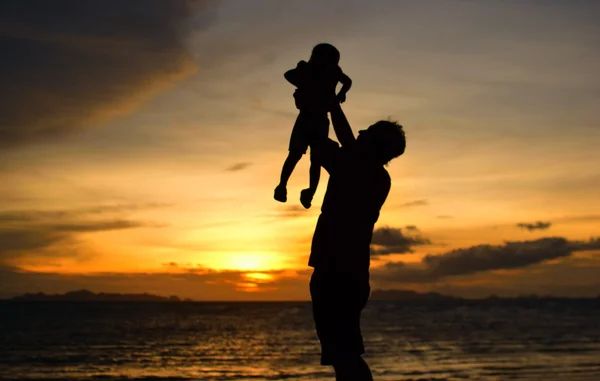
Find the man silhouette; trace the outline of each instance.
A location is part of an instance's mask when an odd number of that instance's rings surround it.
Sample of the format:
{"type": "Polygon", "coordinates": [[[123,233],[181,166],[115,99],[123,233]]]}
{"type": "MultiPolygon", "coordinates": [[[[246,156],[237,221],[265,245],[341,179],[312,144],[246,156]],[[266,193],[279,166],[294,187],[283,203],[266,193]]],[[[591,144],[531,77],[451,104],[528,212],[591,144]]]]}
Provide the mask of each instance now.
{"type": "Polygon", "coordinates": [[[368,299],[370,291],[369,279],[370,247],[374,225],[390,190],[391,182],[389,174],[384,167],[390,160],[403,154],[405,149],[405,138],[402,126],[390,121],[380,121],[361,131],[356,139],[340,106],[337,102],[330,111],[333,127],[341,146],[327,138],[314,136],[310,147],[317,159],[330,175],[324,200],[313,238],[309,264],[314,269],[310,283],[310,288],[316,331],[322,346],[321,365],[333,365],[337,381],[373,381],[370,369],[361,356],[364,350],[360,326],[360,315],[368,299]]]}

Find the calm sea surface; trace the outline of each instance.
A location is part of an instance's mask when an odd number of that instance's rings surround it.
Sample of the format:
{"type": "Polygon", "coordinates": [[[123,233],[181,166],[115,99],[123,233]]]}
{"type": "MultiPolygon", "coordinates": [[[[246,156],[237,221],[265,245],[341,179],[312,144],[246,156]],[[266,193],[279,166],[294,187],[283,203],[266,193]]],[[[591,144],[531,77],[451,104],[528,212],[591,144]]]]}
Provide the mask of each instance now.
{"type": "MultiPolygon", "coordinates": [[[[0,302],[0,379],[154,379],[244,380],[333,380],[331,368],[319,366],[319,346],[313,327],[309,303],[80,303],[0,302]]],[[[371,301],[363,314],[363,330],[368,360],[376,380],[600,380],[600,300],[580,301],[539,301],[456,302],[450,303],[371,301]]]]}

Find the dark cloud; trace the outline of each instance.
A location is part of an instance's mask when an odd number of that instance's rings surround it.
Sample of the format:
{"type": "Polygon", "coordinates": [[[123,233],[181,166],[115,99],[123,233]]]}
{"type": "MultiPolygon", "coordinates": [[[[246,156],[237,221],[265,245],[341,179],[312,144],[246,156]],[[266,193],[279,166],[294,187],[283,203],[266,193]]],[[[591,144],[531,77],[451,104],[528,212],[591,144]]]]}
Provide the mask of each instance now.
{"type": "Polygon", "coordinates": [[[49,221],[67,219],[71,219],[102,214],[127,214],[138,211],[157,208],[172,206],[172,204],[162,203],[137,203],[133,204],[102,205],[68,210],[24,210],[4,211],[0,212],[0,222],[11,223],[49,221]]]}
{"type": "Polygon", "coordinates": [[[290,205],[279,209],[277,213],[279,217],[298,217],[300,216],[307,215],[308,211],[303,207],[299,205],[290,205]]]}
{"type": "Polygon", "coordinates": [[[13,226],[0,227],[0,263],[26,257],[55,256],[64,256],[65,251],[61,251],[59,246],[56,250],[46,250],[58,246],[56,245],[76,242],[76,235],[80,233],[88,233],[127,229],[143,227],[148,225],[140,222],[123,220],[106,220],[102,221],[71,223],[56,223],[32,224],[13,226]]]}
{"type": "MultiPolygon", "coordinates": [[[[122,218],[115,217],[131,211],[163,206],[168,204],[150,203],[144,204],[130,204],[106,206],[92,206],[81,209],[40,211],[33,210],[0,212],[0,263],[12,262],[17,259],[37,257],[61,257],[73,255],[73,250],[64,250],[66,245],[74,245],[78,243],[78,236],[83,233],[89,233],[129,229],[144,227],[157,227],[162,226],[155,223],[143,222],[122,218]]],[[[85,253],[78,253],[77,255],[85,255],[85,253]]]]}
{"type": "Polygon", "coordinates": [[[600,215],[596,214],[593,214],[589,215],[579,215],[569,216],[563,217],[559,219],[558,220],[562,222],[579,222],[596,221],[600,221],[600,215]]]}
{"type": "Polygon", "coordinates": [[[454,217],[455,216],[447,215],[440,215],[436,216],[436,218],[441,219],[453,219],[454,217]]]}
{"type": "Polygon", "coordinates": [[[48,247],[60,241],[65,240],[66,235],[50,230],[49,232],[42,229],[31,229],[29,230],[0,230],[0,261],[10,254],[15,253],[15,257],[20,253],[33,250],[37,250],[48,247]]]}
{"type": "Polygon", "coordinates": [[[534,223],[518,223],[516,226],[522,229],[524,229],[530,231],[541,230],[545,230],[549,229],[552,224],[549,222],[538,221],[534,223]]]}
{"type": "Polygon", "coordinates": [[[248,162],[240,162],[242,163],[237,163],[227,168],[226,171],[240,171],[245,169],[252,165],[252,163],[248,162]]]}
{"type": "Polygon", "coordinates": [[[571,243],[571,245],[574,251],[581,251],[600,250],[600,238],[596,237],[594,238],[593,238],[588,241],[575,241],[571,243]]]}
{"type": "MultiPolygon", "coordinates": [[[[412,248],[415,246],[430,244],[430,240],[415,234],[411,236],[405,234],[401,228],[385,227],[374,229],[371,245],[371,256],[377,256],[391,254],[400,254],[413,252],[412,248]]],[[[415,226],[405,227],[405,230],[412,231],[419,231],[415,226]]]]}
{"type": "Polygon", "coordinates": [[[585,256],[575,255],[534,265],[533,271],[499,272],[484,272],[470,276],[464,280],[456,279],[427,284],[419,284],[419,288],[472,298],[486,297],[492,294],[503,296],[515,296],[532,294],[545,295],[552,295],[570,297],[595,297],[600,295],[600,280],[598,276],[600,272],[600,253],[585,256]]]}
{"type": "Polygon", "coordinates": [[[173,270],[179,270],[192,273],[197,272],[207,272],[216,271],[201,265],[190,263],[181,263],[172,261],[167,263],[162,264],[167,268],[173,270]]]}
{"type": "Polygon", "coordinates": [[[429,205],[429,203],[427,199],[417,199],[419,200],[415,200],[404,203],[399,206],[401,207],[407,207],[422,206],[429,205]]]}
{"type": "Polygon", "coordinates": [[[263,217],[276,219],[281,218],[293,218],[310,216],[319,211],[319,207],[313,204],[313,206],[308,210],[300,205],[284,205],[278,207],[272,211],[262,214],[263,217]]]}
{"type": "MultiPolygon", "coordinates": [[[[48,1],[44,0],[5,0],[0,3],[0,50],[4,53],[0,65],[0,80],[4,100],[0,103],[0,147],[10,148],[26,143],[43,140],[78,131],[113,116],[125,113],[159,89],[193,70],[195,65],[183,41],[188,28],[192,26],[191,17],[206,1],[180,0],[129,0],[125,1],[81,0],[48,1]]],[[[194,21],[204,25],[207,17],[194,17],[194,21]]]]}
{"type": "Polygon", "coordinates": [[[408,264],[401,262],[389,263],[381,268],[372,270],[374,278],[384,281],[402,283],[424,283],[435,282],[449,277],[467,275],[495,270],[521,268],[553,259],[570,256],[574,251],[593,250],[600,249],[600,239],[593,239],[586,241],[572,241],[559,237],[554,237],[528,241],[507,242],[502,245],[480,245],[455,250],[442,254],[425,256],[419,264],[408,264]]]}
{"type": "Polygon", "coordinates": [[[61,224],[57,224],[50,227],[57,232],[78,233],[93,232],[128,229],[142,227],[151,225],[135,221],[119,220],[115,220],[113,221],[102,221],[73,223],[61,224]]]}

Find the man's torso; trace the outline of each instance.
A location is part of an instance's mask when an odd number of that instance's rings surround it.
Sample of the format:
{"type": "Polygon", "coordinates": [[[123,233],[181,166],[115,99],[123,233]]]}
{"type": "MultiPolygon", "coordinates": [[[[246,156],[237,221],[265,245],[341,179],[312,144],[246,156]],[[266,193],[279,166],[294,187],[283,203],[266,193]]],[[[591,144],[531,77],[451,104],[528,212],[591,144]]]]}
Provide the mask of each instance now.
{"type": "Polygon", "coordinates": [[[313,239],[309,265],[318,269],[360,273],[368,272],[370,261],[370,246],[374,225],[378,218],[381,207],[390,189],[390,180],[389,175],[383,166],[370,164],[359,159],[355,153],[349,150],[339,149],[338,156],[339,161],[335,172],[331,174],[323,204],[322,212],[318,220],[313,239]]]}

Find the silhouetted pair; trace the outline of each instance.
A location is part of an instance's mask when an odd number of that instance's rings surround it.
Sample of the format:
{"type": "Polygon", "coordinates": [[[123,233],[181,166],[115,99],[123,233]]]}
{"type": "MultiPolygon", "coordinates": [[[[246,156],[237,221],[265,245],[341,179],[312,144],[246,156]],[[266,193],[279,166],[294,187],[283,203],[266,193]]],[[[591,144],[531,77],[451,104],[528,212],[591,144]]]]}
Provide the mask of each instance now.
{"type": "Polygon", "coordinates": [[[372,381],[370,369],[361,356],[364,350],[360,326],[360,315],[367,302],[370,291],[369,277],[370,247],[374,226],[391,187],[391,179],[384,166],[392,159],[404,154],[406,143],[402,126],[392,121],[380,121],[359,132],[356,139],[340,105],[352,82],[338,66],[340,55],[336,48],[328,44],[320,44],[314,47],[310,62],[299,62],[298,67],[285,73],[286,79],[298,88],[294,94],[299,113],[290,141],[289,154],[282,171],[281,181],[275,192],[275,199],[285,202],[287,181],[297,162],[310,146],[311,152],[310,187],[301,192],[301,202],[306,208],[310,207],[319,179],[321,165],[330,175],[321,211],[313,237],[309,265],[314,268],[310,283],[310,288],[315,326],[322,347],[321,364],[334,366],[337,381],[372,381]],[[340,146],[328,137],[328,111],[340,146]],[[337,82],[344,83],[340,93],[335,95],[337,82]]]}

